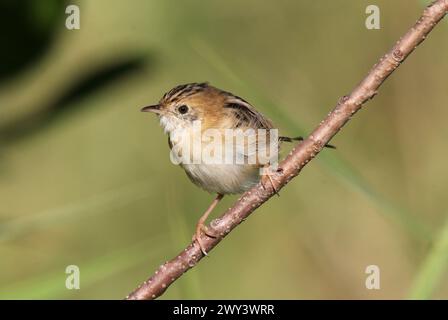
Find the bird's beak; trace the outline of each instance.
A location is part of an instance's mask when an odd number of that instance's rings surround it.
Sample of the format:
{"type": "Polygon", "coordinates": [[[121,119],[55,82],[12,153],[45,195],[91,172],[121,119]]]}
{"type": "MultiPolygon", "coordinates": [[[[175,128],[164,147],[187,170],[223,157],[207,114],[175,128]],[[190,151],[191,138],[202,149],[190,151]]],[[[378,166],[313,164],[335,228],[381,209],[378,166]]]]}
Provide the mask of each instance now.
{"type": "Polygon", "coordinates": [[[143,107],[141,110],[141,112],[151,112],[159,114],[160,112],[160,105],[158,104],[156,105],[152,105],[143,107]]]}

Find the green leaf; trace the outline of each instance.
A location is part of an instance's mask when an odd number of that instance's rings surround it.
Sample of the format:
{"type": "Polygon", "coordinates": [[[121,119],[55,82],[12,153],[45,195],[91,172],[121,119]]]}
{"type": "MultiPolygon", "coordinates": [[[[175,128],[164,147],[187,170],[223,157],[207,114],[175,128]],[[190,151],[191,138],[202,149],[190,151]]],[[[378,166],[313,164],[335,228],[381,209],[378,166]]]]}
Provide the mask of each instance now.
{"type": "Polygon", "coordinates": [[[440,283],[440,281],[447,269],[448,265],[448,217],[439,234],[434,241],[432,247],[423,262],[411,288],[409,297],[412,299],[430,299],[434,291],[440,283]]]}

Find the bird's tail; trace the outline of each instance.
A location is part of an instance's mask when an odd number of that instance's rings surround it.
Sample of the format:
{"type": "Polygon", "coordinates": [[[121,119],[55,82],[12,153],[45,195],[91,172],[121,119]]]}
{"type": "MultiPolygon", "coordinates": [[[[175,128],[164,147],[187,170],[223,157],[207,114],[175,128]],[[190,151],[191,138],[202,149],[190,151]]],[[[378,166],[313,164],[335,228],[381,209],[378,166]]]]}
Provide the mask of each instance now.
{"type": "MultiPolygon", "coordinates": [[[[279,141],[282,142],[289,142],[298,141],[302,141],[305,139],[301,136],[297,137],[293,137],[279,136],[279,141]]],[[[325,147],[333,149],[337,149],[336,148],[335,146],[330,144],[326,144],[325,147]]]]}

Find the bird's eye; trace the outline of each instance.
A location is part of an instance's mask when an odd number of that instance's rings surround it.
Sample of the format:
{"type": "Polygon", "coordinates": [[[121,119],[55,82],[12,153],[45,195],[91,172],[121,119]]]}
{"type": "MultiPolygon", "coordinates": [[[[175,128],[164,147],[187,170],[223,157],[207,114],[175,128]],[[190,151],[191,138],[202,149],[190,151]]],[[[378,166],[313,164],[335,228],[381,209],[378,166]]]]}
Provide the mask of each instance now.
{"type": "Polygon", "coordinates": [[[189,108],[188,107],[187,105],[182,105],[178,107],[178,109],[179,113],[183,114],[187,113],[189,108]]]}

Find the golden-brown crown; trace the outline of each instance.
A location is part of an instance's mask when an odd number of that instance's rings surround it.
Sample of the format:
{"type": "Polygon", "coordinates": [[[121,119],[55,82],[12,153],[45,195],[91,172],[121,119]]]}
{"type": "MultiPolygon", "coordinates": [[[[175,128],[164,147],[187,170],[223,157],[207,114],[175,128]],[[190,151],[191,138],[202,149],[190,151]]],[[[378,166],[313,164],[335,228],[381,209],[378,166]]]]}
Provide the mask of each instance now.
{"type": "Polygon", "coordinates": [[[221,128],[225,127],[230,128],[241,127],[264,128],[268,129],[272,127],[272,123],[260,113],[250,104],[245,100],[231,93],[212,86],[205,82],[203,83],[192,83],[180,85],[175,87],[166,93],[164,95],[159,102],[159,107],[162,112],[170,110],[176,110],[182,106],[187,106],[191,111],[192,116],[191,119],[203,121],[204,128],[217,127],[221,128]]]}

